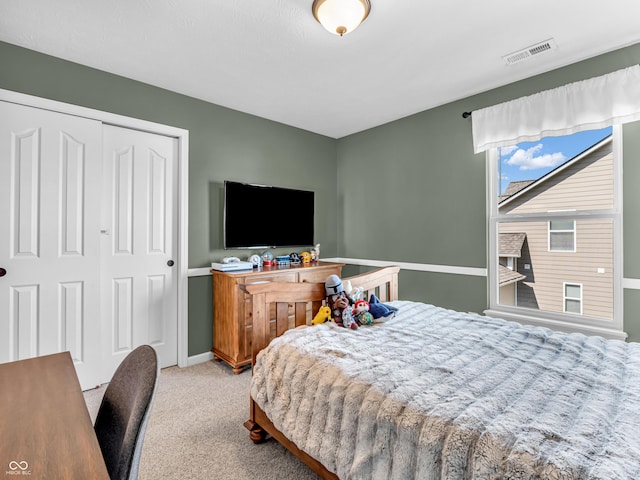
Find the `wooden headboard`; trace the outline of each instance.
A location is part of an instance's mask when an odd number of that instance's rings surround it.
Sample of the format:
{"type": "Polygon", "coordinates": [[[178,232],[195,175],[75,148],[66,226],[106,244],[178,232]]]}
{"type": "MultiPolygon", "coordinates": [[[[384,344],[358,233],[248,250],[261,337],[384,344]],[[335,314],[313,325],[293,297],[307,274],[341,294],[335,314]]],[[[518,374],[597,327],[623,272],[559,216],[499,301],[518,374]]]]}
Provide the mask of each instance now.
{"type": "MultiPolygon", "coordinates": [[[[243,289],[252,297],[252,365],[255,364],[257,354],[268,345],[271,339],[282,334],[290,328],[308,324],[325,301],[325,292],[324,283],[306,283],[266,282],[243,285],[243,289]]],[[[337,476],[326,469],[322,464],[299,448],[276,428],[267,416],[250,396],[250,418],[243,425],[249,430],[251,440],[255,443],[262,443],[268,433],[305,463],[324,480],[338,480],[337,476]]],[[[395,266],[381,268],[359,275],[342,279],[344,284],[349,280],[353,288],[361,287],[364,291],[362,297],[368,299],[374,293],[382,302],[396,300],[398,296],[398,275],[400,267],[395,266]]]]}
{"type": "MultiPolygon", "coordinates": [[[[325,299],[325,292],[324,283],[306,283],[267,282],[249,284],[242,287],[252,298],[252,320],[253,324],[252,343],[252,362],[255,362],[256,354],[265,348],[273,337],[272,327],[275,322],[275,336],[281,335],[290,328],[309,324],[311,319],[318,311],[325,299]]],[[[398,296],[398,275],[400,268],[396,266],[380,268],[355,276],[342,279],[344,284],[348,280],[354,288],[359,287],[364,289],[363,298],[369,299],[371,294],[375,294],[382,302],[396,300],[398,296]]]]}

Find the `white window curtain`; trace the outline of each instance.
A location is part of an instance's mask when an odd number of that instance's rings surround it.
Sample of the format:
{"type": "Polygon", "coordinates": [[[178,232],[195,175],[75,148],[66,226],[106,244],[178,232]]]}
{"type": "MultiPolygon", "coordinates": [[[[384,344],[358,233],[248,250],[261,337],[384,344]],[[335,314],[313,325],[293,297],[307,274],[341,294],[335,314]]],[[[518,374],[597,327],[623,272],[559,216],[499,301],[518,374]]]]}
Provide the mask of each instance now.
{"type": "Polygon", "coordinates": [[[603,128],[608,126],[640,120],[640,64],[604,75],[573,83],[567,85],[489,107],[473,111],[472,116],[473,144],[475,153],[502,146],[511,146],[523,141],[535,141],[546,136],[568,135],[579,131],[603,128]]]}

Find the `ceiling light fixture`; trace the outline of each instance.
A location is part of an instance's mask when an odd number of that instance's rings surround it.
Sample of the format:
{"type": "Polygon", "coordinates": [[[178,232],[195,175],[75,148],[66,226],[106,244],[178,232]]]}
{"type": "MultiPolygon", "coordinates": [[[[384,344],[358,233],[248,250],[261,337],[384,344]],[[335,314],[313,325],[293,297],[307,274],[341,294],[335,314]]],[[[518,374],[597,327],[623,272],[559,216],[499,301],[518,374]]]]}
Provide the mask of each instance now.
{"type": "Polygon", "coordinates": [[[313,15],[320,24],[328,31],[336,35],[342,36],[355,30],[367,17],[371,9],[369,0],[314,0],[312,6],[313,15]]]}

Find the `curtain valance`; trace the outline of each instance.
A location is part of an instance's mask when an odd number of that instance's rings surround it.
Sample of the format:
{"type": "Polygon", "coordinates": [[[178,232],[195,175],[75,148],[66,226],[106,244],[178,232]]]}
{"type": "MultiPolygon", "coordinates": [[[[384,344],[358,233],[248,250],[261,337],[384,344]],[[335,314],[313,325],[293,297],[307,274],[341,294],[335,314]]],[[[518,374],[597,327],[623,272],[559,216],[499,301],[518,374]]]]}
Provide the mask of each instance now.
{"type": "Polygon", "coordinates": [[[611,73],[577,82],[482,109],[473,111],[472,120],[473,140],[475,153],[502,146],[511,146],[523,141],[534,141],[546,136],[566,135],[580,131],[593,129],[640,120],[640,64],[611,73]]]}

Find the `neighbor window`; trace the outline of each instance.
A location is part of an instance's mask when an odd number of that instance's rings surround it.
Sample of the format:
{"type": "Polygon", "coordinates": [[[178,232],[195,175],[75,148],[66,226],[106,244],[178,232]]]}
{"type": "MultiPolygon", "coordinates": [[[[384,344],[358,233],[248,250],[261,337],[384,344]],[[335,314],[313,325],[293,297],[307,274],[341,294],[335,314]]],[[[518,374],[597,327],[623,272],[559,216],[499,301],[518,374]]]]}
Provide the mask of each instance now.
{"type": "Polygon", "coordinates": [[[576,284],[564,283],[564,311],[567,313],[582,314],[582,285],[576,284]]]}
{"type": "Polygon", "coordinates": [[[575,252],[575,220],[551,220],[549,223],[549,251],[566,251],[575,252]]]}
{"type": "Polygon", "coordinates": [[[611,332],[613,337],[622,332],[621,267],[622,182],[621,177],[621,127],[609,127],[601,130],[582,132],[567,136],[543,138],[535,142],[525,142],[509,147],[489,150],[490,240],[490,307],[487,313],[536,324],[569,328],[590,333],[611,332]],[[514,270],[510,272],[505,267],[505,258],[513,259],[514,270]]]}

